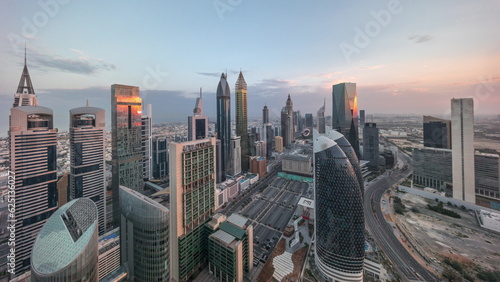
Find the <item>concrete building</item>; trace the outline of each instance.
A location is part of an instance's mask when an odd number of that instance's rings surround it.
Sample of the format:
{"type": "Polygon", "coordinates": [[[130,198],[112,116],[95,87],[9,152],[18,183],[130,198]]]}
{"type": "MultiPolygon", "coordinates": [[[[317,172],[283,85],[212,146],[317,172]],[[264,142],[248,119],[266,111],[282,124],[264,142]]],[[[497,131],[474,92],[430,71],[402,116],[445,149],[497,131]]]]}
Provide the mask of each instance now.
{"type": "Polygon", "coordinates": [[[267,162],[266,158],[262,157],[251,157],[250,162],[250,172],[253,173],[258,174],[260,178],[264,177],[267,173],[267,162]]]}
{"type": "Polygon", "coordinates": [[[474,156],[474,107],[472,98],[464,98],[462,99],[452,99],[451,102],[452,131],[452,156],[453,178],[453,198],[472,203],[475,203],[475,179],[474,156]]]}
{"type": "Polygon", "coordinates": [[[234,176],[237,175],[241,174],[242,170],[242,158],[241,137],[239,136],[232,136],[231,139],[231,151],[232,165],[229,174],[234,176]]]}
{"type": "Polygon", "coordinates": [[[203,139],[207,138],[208,134],[208,117],[203,115],[202,89],[200,87],[200,97],[197,98],[195,107],[193,111],[193,115],[188,117],[188,141],[203,139]]]}
{"type": "Polygon", "coordinates": [[[117,270],[120,266],[120,243],[119,228],[116,228],[100,236],[98,240],[98,280],[100,281],[113,272],[117,270]]]}
{"type": "Polygon", "coordinates": [[[222,214],[216,214],[213,218],[207,225],[212,233],[208,238],[208,255],[209,273],[216,277],[219,281],[226,282],[240,282],[244,281],[244,274],[249,272],[253,266],[253,227],[250,220],[237,214],[232,214],[226,221],[226,216],[222,214]]]}
{"type": "Polygon", "coordinates": [[[169,273],[170,269],[169,252],[169,229],[171,228],[169,222],[169,209],[154,200],[134,190],[128,188],[124,186],[120,186],[120,200],[121,220],[120,231],[121,263],[127,263],[129,270],[129,277],[130,281],[169,281],[170,277],[169,273]]]}
{"type": "Polygon", "coordinates": [[[332,118],[332,129],[336,130],[345,136],[355,151],[358,158],[360,157],[358,127],[358,107],[356,85],[355,83],[346,83],[348,82],[333,85],[332,97],[333,103],[332,111],[333,109],[332,118]]]}
{"type": "Polygon", "coordinates": [[[312,167],[312,160],[310,156],[306,155],[295,155],[287,154],[282,156],[282,169],[284,172],[306,176],[313,176],[312,167]]]}
{"type": "Polygon", "coordinates": [[[152,166],[153,178],[158,179],[165,178],[168,174],[168,142],[166,137],[153,137],[152,142],[152,166]]]}
{"type": "Polygon", "coordinates": [[[19,274],[30,269],[30,259],[35,237],[50,216],[54,213],[58,206],[57,183],[57,129],[53,127],[53,113],[51,109],[39,106],[19,106],[10,109],[9,146],[10,170],[15,177],[15,196],[16,202],[15,211],[16,229],[15,235],[16,265],[15,272],[19,274]]]}
{"type": "Polygon", "coordinates": [[[363,130],[363,159],[367,160],[370,162],[368,165],[370,169],[375,170],[379,170],[379,160],[380,156],[379,147],[379,131],[377,127],[376,128],[376,123],[365,123],[363,130]]]}
{"type": "Polygon", "coordinates": [[[98,227],[100,235],[104,234],[106,229],[106,196],[105,198],[106,189],[104,173],[105,167],[104,157],[105,151],[105,113],[104,109],[93,107],[89,107],[88,103],[86,107],[81,107],[70,110],[70,165],[71,169],[70,180],[70,199],[74,199],[83,197],[88,198],[95,202],[98,210],[98,227]]]}
{"type": "Polygon", "coordinates": [[[113,215],[113,225],[118,226],[120,221],[119,200],[119,186],[122,185],[136,191],[142,192],[144,187],[143,174],[143,164],[142,141],[142,101],[138,87],[115,84],[111,86],[111,104],[112,138],[111,142],[112,148],[112,193],[113,215]]]}
{"type": "Polygon", "coordinates": [[[215,155],[216,138],[209,138],[200,140],[169,144],[170,194],[170,205],[171,209],[170,220],[171,231],[170,236],[171,251],[170,256],[171,278],[175,281],[187,281],[194,272],[200,267],[207,264],[207,247],[204,226],[210,219],[215,210],[215,190],[216,186],[215,155]]]}
{"type": "Polygon", "coordinates": [[[280,136],[275,136],[275,151],[278,152],[282,152],[284,151],[283,144],[283,138],[280,136]]]}
{"type": "Polygon", "coordinates": [[[413,179],[414,184],[437,189],[440,191],[446,191],[446,187],[451,187],[453,182],[452,167],[452,154],[451,150],[445,149],[432,148],[415,148],[412,153],[413,179]]]}
{"type": "Polygon", "coordinates": [[[36,238],[31,259],[31,277],[33,281],[97,281],[98,273],[98,213],[97,208],[94,202],[87,198],[80,198],[71,201],[56,211],[47,221],[36,238]]]}
{"type": "Polygon", "coordinates": [[[424,146],[429,147],[451,149],[451,135],[451,121],[437,118],[430,116],[423,116],[423,130],[424,146]]]}
{"type": "Polygon", "coordinates": [[[142,111],[141,122],[142,149],[143,157],[143,178],[146,180],[152,179],[152,122],[153,124],[152,117],[152,104],[145,104],[142,111]]]}

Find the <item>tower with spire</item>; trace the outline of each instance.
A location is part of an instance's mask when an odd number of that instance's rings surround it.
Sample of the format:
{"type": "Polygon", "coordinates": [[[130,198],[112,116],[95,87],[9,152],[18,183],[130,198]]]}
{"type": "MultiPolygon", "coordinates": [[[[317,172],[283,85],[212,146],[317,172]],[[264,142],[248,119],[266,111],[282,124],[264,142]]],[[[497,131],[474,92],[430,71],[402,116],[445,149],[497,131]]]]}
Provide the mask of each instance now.
{"type": "Polygon", "coordinates": [[[13,107],[26,106],[36,106],[38,105],[36,96],[30,76],[27,65],[26,46],[25,48],[24,67],[18,86],[14,99],[13,107]]]}
{"type": "Polygon", "coordinates": [[[291,147],[291,144],[294,139],[294,126],[293,119],[294,115],[293,110],[293,103],[291,99],[290,94],[288,94],[288,97],[286,102],[286,106],[282,109],[281,116],[281,128],[283,140],[283,146],[288,148],[291,147]]]}
{"type": "Polygon", "coordinates": [[[202,90],[202,89],[200,86],[200,94],[196,101],[195,107],[193,110],[193,115],[188,117],[188,139],[189,141],[207,138],[208,134],[208,118],[203,115],[202,90]]]}
{"type": "Polygon", "coordinates": [[[244,78],[241,69],[238,78],[235,85],[236,109],[236,135],[241,136],[241,167],[243,171],[248,171],[249,167],[249,147],[252,144],[249,144],[248,127],[248,118],[247,95],[247,85],[244,78]]]}
{"type": "Polygon", "coordinates": [[[216,95],[217,111],[217,120],[216,127],[217,139],[219,139],[221,143],[221,166],[222,176],[220,180],[223,181],[225,180],[225,174],[229,173],[230,169],[231,157],[231,150],[230,146],[231,136],[230,93],[230,89],[227,80],[227,74],[222,73],[217,89],[216,95]]]}

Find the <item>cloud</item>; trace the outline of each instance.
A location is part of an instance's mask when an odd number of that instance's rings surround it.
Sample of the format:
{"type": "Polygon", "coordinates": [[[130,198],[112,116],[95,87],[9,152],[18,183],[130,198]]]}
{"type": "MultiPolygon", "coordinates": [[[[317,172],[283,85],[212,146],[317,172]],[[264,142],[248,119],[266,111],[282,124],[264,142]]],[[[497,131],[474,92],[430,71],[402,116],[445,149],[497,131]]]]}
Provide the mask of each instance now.
{"type": "Polygon", "coordinates": [[[30,63],[34,68],[45,69],[53,69],[65,72],[87,75],[91,75],[96,73],[100,71],[107,71],[116,70],[116,66],[114,64],[105,62],[101,59],[94,59],[89,57],[85,55],[83,51],[75,49],[69,49],[72,51],[81,55],[78,59],[68,58],[53,55],[40,52],[31,52],[30,57],[30,63]]]}
{"type": "Polygon", "coordinates": [[[407,38],[415,43],[423,43],[429,41],[433,39],[433,36],[429,35],[416,35],[412,36],[408,37],[410,38],[407,38]]]}
{"type": "Polygon", "coordinates": [[[221,75],[221,73],[213,72],[215,73],[203,72],[197,72],[197,74],[205,76],[214,77],[220,77],[221,75]]]}

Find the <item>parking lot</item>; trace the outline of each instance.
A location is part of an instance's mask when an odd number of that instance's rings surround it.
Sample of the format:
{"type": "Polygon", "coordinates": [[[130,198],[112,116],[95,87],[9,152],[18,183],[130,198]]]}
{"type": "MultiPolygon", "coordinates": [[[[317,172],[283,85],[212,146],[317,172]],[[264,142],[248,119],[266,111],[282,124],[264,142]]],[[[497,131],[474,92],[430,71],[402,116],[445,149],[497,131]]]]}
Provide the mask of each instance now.
{"type": "Polygon", "coordinates": [[[265,209],[271,205],[271,203],[267,201],[260,199],[258,199],[253,201],[251,205],[249,205],[244,211],[239,213],[244,216],[253,220],[257,220],[258,215],[264,211],[265,209]]]}
{"type": "Polygon", "coordinates": [[[265,262],[281,237],[282,233],[271,229],[261,224],[257,224],[254,228],[254,257],[262,261],[260,262],[265,262]]]}

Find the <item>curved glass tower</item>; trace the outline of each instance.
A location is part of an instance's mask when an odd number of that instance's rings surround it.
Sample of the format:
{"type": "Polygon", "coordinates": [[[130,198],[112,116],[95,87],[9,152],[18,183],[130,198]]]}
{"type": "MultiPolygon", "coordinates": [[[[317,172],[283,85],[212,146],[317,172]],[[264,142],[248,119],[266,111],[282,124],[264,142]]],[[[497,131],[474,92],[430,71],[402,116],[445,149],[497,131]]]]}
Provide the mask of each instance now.
{"type": "Polygon", "coordinates": [[[41,230],[36,239],[33,249],[31,263],[32,281],[97,281],[98,249],[98,212],[96,204],[91,200],[87,198],[80,198],[71,201],[60,208],[49,218],[41,230]]]}
{"type": "Polygon", "coordinates": [[[219,84],[218,84],[216,97],[217,101],[217,120],[216,127],[217,139],[221,140],[221,155],[222,161],[221,165],[222,173],[222,181],[226,180],[225,179],[225,174],[229,172],[231,159],[230,154],[231,127],[230,110],[230,89],[227,80],[226,74],[222,73],[219,84]]]}
{"type": "Polygon", "coordinates": [[[314,141],[314,154],[315,208],[315,236],[316,240],[315,255],[315,262],[321,273],[333,281],[363,281],[364,241],[364,222],[362,193],[353,166],[344,152],[336,142],[324,136],[318,136],[316,130],[314,141]]]}

